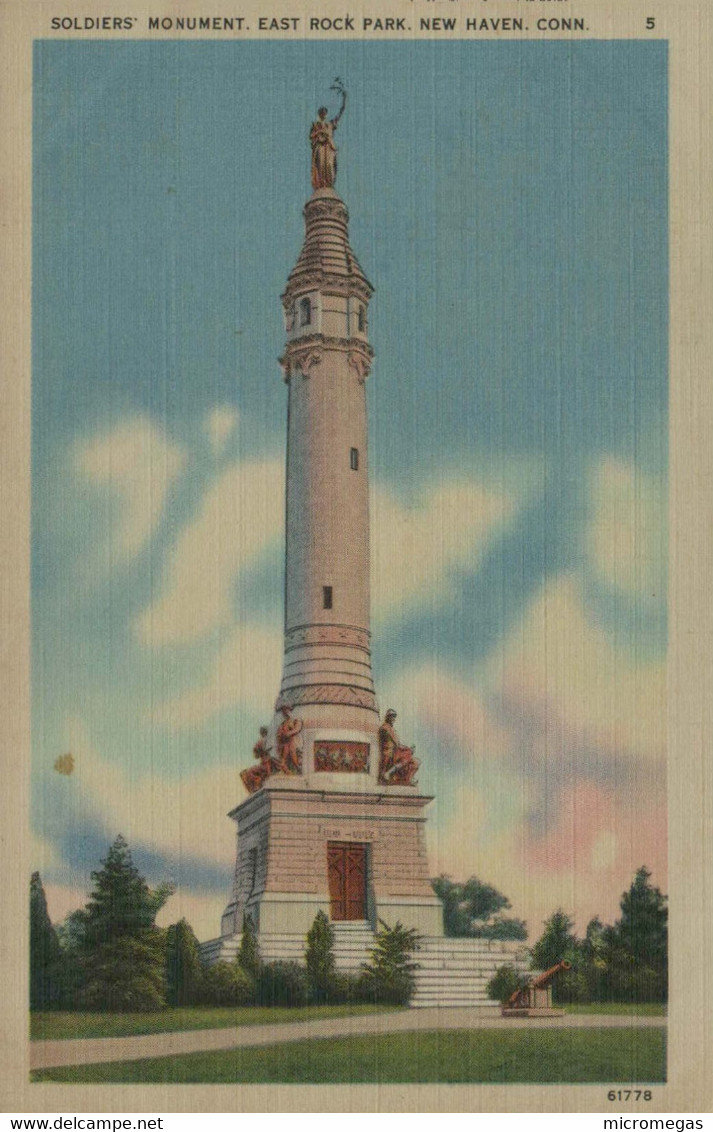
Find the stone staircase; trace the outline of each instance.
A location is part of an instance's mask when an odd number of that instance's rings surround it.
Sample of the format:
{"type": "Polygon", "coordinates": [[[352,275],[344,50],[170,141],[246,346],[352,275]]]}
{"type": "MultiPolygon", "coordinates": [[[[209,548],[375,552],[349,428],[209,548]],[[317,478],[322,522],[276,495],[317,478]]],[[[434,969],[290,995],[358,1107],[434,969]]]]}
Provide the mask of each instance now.
{"type": "Polygon", "coordinates": [[[522,944],[475,939],[458,939],[442,937],[423,937],[415,957],[420,967],[416,972],[416,988],[411,1003],[411,1007],[477,1007],[499,1015],[499,1005],[487,996],[486,986],[498,968],[507,964],[525,972],[528,968],[528,960],[522,944]]]}
{"type": "MultiPolygon", "coordinates": [[[[414,958],[419,965],[416,975],[416,987],[411,1007],[476,1007],[499,1014],[499,1006],[487,997],[486,986],[499,967],[508,964],[523,972],[529,969],[526,950],[522,943],[473,939],[459,939],[429,936],[421,939],[419,949],[414,958]]],[[[363,963],[368,961],[374,942],[374,934],[368,921],[346,921],[333,924],[335,931],[334,955],[337,969],[341,971],[358,971],[363,963]]],[[[264,935],[260,936],[260,954],[265,963],[280,960],[304,963],[305,937],[298,934],[264,935]]],[[[209,941],[200,946],[204,963],[235,959],[239,946],[240,936],[209,941]]]]}
{"type": "MultiPolygon", "coordinates": [[[[336,968],[341,971],[358,971],[362,963],[367,961],[374,944],[374,934],[368,921],[346,921],[333,924],[335,935],[334,951],[336,968]]],[[[259,940],[260,955],[264,962],[289,961],[304,963],[306,944],[305,936],[300,934],[274,934],[262,933],[259,940]]],[[[204,962],[211,964],[219,959],[231,961],[236,957],[240,943],[240,936],[210,940],[200,945],[201,955],[204,962]]]]}

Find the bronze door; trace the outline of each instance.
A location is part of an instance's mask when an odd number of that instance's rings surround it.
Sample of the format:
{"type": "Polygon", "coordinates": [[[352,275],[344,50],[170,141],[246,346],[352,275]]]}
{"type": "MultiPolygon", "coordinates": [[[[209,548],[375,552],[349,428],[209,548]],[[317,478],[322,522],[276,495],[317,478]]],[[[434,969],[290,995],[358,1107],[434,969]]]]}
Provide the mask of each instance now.
{"type": "Polygon", "coordinates": [[[367,871],[366,846],[362,844],[329,842],[327,847],[328,855],[328,872],[331,918],[336,921],[351,920],[363,920],[367,918],[366,899],[366,877],[367,871]]]}

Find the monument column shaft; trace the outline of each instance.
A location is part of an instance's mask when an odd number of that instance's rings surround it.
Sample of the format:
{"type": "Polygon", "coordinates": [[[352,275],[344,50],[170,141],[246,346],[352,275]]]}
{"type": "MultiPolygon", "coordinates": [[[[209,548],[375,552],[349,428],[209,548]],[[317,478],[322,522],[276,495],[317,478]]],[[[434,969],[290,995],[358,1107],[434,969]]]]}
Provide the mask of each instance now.
{"type": "Polygon", "coordinates": [[[375,730],[377,719],[370,659],[369,510],[365,381],[372,353],[367,337],[367,307],[372,291],[348,243],[348,210],[332,188],[317,189],[305,208],[306,233],[303,248],[283,298],[289,335],[282,363],[289,389],[288,410],[285,593],[285,656],[279,703],[341,706],[357,710],[348,718],[325,712],[310,713],[321,722],[375,730]]]}
{"type": "Polygon", "coordinates": [[[347,354],[326,351],[320,364],[313,367],[308,378],[298,375],[291,378],[289,393],[286,518],[286,585],[285,630],[288,638],[291,630],[308,625],[337,625],[369,631],[369,535],[366,410],[364,387],[347,361],[347,354]]]}

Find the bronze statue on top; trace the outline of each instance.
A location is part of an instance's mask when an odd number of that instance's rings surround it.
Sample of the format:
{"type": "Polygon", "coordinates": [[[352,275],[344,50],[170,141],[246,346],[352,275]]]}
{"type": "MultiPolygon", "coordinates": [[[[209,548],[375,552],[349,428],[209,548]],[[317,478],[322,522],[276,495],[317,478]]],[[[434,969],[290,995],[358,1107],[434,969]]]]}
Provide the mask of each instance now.
{"type": "Polygon", "coordinates": [[[333,136],[344,111],[346,103],[346,91],[340,79],[336,78],[331,89],[338,91],[341,96],[341,106],[336,116],[332,120],[327,119],[328,109],[322,106],[318,112],[318,118],[312,125],[309,137],[312,151],[311,172],[311,182],[314,190],[333,187],[336,179],[337,169],[337,149],[334,143],[333,136]]]}

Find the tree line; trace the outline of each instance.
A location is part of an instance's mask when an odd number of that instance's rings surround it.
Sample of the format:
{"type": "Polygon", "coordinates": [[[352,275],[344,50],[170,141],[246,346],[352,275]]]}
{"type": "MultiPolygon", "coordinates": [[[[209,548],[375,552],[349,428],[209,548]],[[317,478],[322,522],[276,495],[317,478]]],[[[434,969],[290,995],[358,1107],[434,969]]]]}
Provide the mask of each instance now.
{"type": "MultiPolygon", "coordinates": [[[[591,918],[581,939],[575,932],[573,919],[560,907],[545,921],[543,933],[530,949],[531,970],[547,970],[564,959],[571,964],[570,969],[559,974],[553,985],[553,1000],[558,1003],[629,1002],[666,1002],[668,995],[668,919],[667,898],[651,882],[651,873],[643,866],[637,870],[630,888],[621,895],[619,918],[612,924],[604,924],[599,917],[591,918]]],[[[511,907],[505,895],[474,877],[462,883],[441,875],[432,885],[444,904],[444,928],[446,935],[505,940],[526,940],[527,926],[524,921],[506,917],[502,913],[511,907]]],[[[504,1001],[524,980],[513,967],[507,964],[490,984],[491,997],[504,1001]]]]}
{"type": "MultiPolygon", "coordinates": [[[[419,944],[417,934],[397,923],[393,928],[381,923],[370,960],[358,973],[337,972],[334,957],[334,929],[323,911],[318,914],[306,938],[304,963],[262,961],[252,920],[246,919],[236,960],[203,964],[196,935],[185,918],[165,929],[156,927],[156,916],[174,890],[168,883],[151,889],[134,864],[127,842],[119,835],[92,877],[93,887],[86,907],[71,914],[58,929],[51,922],[39,872],[32,875],[30,890],[30,1003],[33,1010],[152,1011],[168,1006],[302,1005],[325,1002],[407,1003],[412,995],[417,966],[412,957],[419,944]]],[[[544,923],[544,932],[530,950],[532,970],[544,970],[565,959],[572,965],[556,979],[553,990],[556,1002],[663,1002],[667,1000],[667,899],[651,882],[649,870],[641,866],[620,902],[620,917],[610,926],[593,917],[581,939],[576,935],[572,918],[560,908],[544,923]]],[[[443,904],[445,935],[500,940],[527,940],[526,922],[503,915],[511,906],[507,897],[476,877],[457,883],[444,874],[431,883],[443,904]]],[[[503,967],[491,984],[491,996],[502,999],[518,986],[522,978],[512,966],[503,967]]]]}

